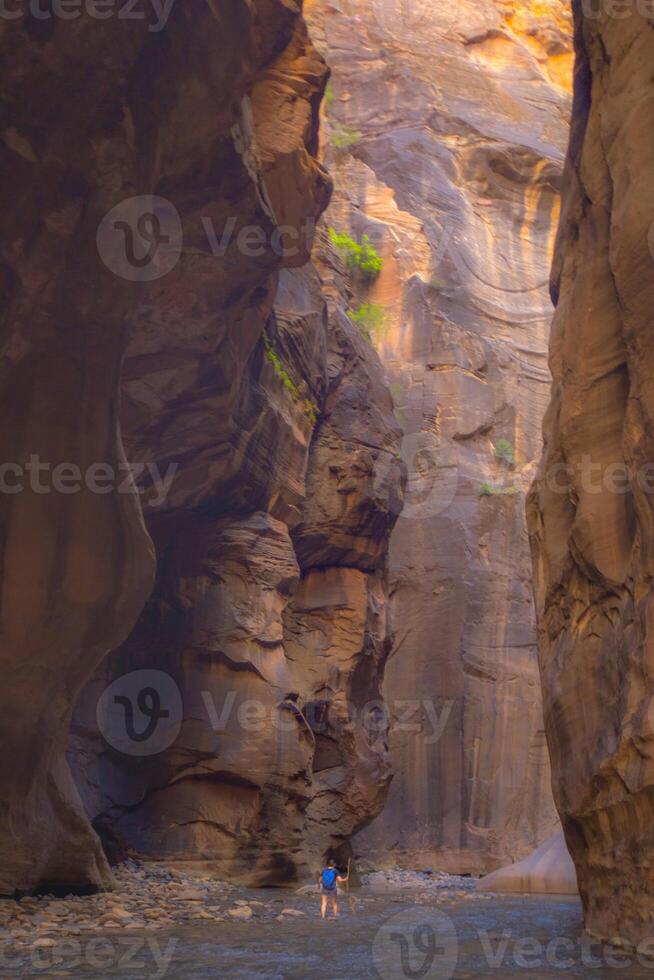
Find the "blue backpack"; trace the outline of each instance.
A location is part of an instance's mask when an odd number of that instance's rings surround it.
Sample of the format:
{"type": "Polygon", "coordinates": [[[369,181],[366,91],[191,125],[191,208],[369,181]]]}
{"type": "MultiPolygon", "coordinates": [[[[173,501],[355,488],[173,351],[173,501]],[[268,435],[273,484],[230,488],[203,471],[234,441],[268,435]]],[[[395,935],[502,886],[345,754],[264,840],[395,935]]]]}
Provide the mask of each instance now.
{"type": "Polygon", "coordinates": [[[322,885],[325,889],[332,890],[335,888],[337,875],[336,869],[332,868],[325,868],[322,872],[321,877],[322,885]]]}

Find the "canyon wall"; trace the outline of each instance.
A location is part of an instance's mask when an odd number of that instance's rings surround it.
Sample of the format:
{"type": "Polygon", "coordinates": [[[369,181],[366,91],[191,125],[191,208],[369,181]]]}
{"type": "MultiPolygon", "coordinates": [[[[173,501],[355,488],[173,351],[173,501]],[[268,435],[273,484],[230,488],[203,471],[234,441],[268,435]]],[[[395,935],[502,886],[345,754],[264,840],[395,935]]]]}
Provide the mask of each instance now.
{"type": "MultiPolygon", "coordinates": [[[[105,661],[83,693],[74,717],[69,755],[88,812],[109,848],[191,865],[253,884],[272,884],[296,880],[325,853],[347,854],[350,835],[380,812],[390,779],[386,728],[367,718],[366,704],[379,701],[384,664],[390,649],[385,565],[390,531],[401,503],[403,470],[398,454],[400,436],[378,360],[336,304],[327,310],[318,273],[309,267],[282,272],[265,337],[254,350],[231,421],[231,444],[215,454],[235,467],[228,481],[214,473],[202,482],[182,464],[165,504],[147,518],[159,559],[154,593],[129,641],[105,661]],[[100,718],[97,711],[108,691],[130,698],[136,709],[139,692],[150,686],[181,703],[178,724],[149,746],[126,738],[123,708],[100,718]],[[302,398],[294,399],[282,376],[308,382],[302,398]],[[266,353],[268,345],[278,355],[277,370],[266,353]]],[[[212,445],[211,380],[198,409],[207,416],[207,447],[212,445]]],[[[133,725],[137,731],[148,730],[145,704],[133,725]]],[[[190,377],[192,397],[198,396],[197,382],[190,377]]]]}
{"type": "Polygon", "coordinates": [[[577,63],[571,139],[564,184],[563,207],[551,288],[557,305],[551,341],[552,398],[545,422],[545,452],[528,506],[534,557],[545,722],[552,764],[554,795],[577,874],[587,928],[597,935],[635,944],[651,936],[653,909],[651,894],[654,845],[654,745],[652,699],[652,464],[654,460],[651,331],[654,200],[648,183],[654,160],[653,95],[651,73],[654,35],[647,5],[575,5],[577,63]]]}
{"type": "Polygon", "coordinates": [[[548,282],[567,134],[572,53],[570,16],[565,0],[548,0],[531,13],[528,3],[377,0],[314,0],[306,8],[313,37],[333,70],[323,126],[326,162],[335,180],[335,194],[325,219],[328,225],[359,240],[367,233],[385,262],[375,282],[355,285],[349,305],[381,357],[403,431],[402,454],[409,476],[405,507],[391,538],[390,581],[396,640],[385,676],[384,693],[392,719],[391,758],[396,772],[383,815],[356,840],[357,853],[374,864],[389,861],[477,873],[519,859],[557,829],[540,699],[529,550],[523,506],[541,448],[541,424],[549,393],[547,346],[551,315],[548,282]]]}
{"type": "Polygon", "coordinates": [[[89,816],[110,852],[210,860],[262,882],[295,877],[303,841],[336,850],[380,808],[389,777],[385,728],[360,726],[353,702],[377,696],[389,644],[385,579],[387,537],[401,505],[403,470],[397,454],[399,432],[377,358],[337,308],[327,311],[318,273],[307,265],[317,219],[329,199],[332,184],[316,158],[319,107],[327,76],[294,0],[223,0],[198,7],[175,4],[165,22],[22,17],[0,21],[0,54],[6,69],[2,128],[2,400],[4,405],[2,523],[3,575],[0,718],[0,894],[43,888],[106,887],[112,874],[89,816]],[[307,479],[321,483],[320,506],[304,504],[307,479]],[[64,757],[74,705],[75,717],[68,750],[77,788],[64,757]],[[324,823],[348,793],[332,828],[324,823]]]}
{"type": "MultiPolygon", "coordinates": [[[[331,184],[316,160],[318,105],[328,76],[299,19],[290,17],[272,58],[262,66],[239,103],[233,99],[218,158],[164,185],[168,201],[188,201],[182,258],[175,268],[141,297],[124,363],[122,426],[130,462],[173,478],[162,500],[158,485],[145,485],[142,499],[157,558],[157,578],[152,596],[129,640],[104,661],[77,700],[68,755],[86,810],[111,856],[126,854],[191,864],[253,885],[295,881],[328,852],[346,856],[351,835],[380,812],[390,779],[386,727],[368,718],[366,704],[379,702],[384,665],[390,649],[386,576],[388,537],[402,504],[403,467],[399,455],[400,434],[377,356],[348,320],[337,297],[328,306],[317,266],[306,265],[318,215],[327,202],[331,184]],[[206,228],[220,241],[234,221],[224,255],[211,254],[206,228]]],[[[184,122],[198,148],[211,145],[214,109],[198,104],[184,122]]],[[[324,245],[325,276],[336,259],[324,245]]]]}

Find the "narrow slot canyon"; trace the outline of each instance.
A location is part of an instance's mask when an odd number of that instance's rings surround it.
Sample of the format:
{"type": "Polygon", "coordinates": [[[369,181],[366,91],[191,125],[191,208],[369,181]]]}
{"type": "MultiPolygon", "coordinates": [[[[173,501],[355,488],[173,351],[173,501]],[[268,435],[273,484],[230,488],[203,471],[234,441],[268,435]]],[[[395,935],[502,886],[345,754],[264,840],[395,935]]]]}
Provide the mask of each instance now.
{"type": "Polygon", "coordinates": [[[551,977],[650,976],[654,966],[653,704],[649,644],[654,453],[648,332],[654,261],[654,201],[646,183],[652,164],[654,10],[640,0],[156,0],[16,0],[0,10],[2,211],[0,540],[2,544],[0,671],[0,976],[241,978],[551,977]]]}

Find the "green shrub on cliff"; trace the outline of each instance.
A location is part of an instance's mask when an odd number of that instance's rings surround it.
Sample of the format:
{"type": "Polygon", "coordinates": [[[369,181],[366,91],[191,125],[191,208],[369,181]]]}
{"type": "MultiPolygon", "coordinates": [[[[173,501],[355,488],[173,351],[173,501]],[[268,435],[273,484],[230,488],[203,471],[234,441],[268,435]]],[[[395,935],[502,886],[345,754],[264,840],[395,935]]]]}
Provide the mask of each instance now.
{"type": "Polygon", "coordinates": [[[513,445],[507,440],[500,437],[494,445],[495,455],[498,460],[512,466],[515,462],[515,451],[513,445]]]}
{"type": "Polygon", "coordinates": [[[305,397],[299,387],[293,380],[273,347],[272,342],[265,329],[262,336],[266,352],[266,358],[271,365],[274,372],[294,401],[298,403],[311,423],[315,425],[318,419],[319,410],[317,405],[312,399],[305,397]]]}
{"type": "Polygon", "coordinates": [[[382,306],[374,304],[362,304],[358,309],[350,311],[348,315],[353,322],[357,325],[364,336],[370,341],[380,336],[385,325],[385,311],[382,306]]]}
{"type": "Polygon", "coordinates": [[[383,266],[383,260],[373,245],[368,235],[364,234],[359,243],[346,233],[337,233],[334,228],[329,227],[329,236],[332,243],[343,256],[347,269],[353,274],[360,274],[364,279],[371,280],[377,278],[383,266]]]}
{"type": "Polygon", "coordinates": [[[512,486],[506,487],[496,486],[487,482],[481,484],[479,492],[479,497],[487,497],[499,495],[512,496],[520,493],[519,487],[512,486]]]}
{"type": "Polygon", "coordinates": [[[360,143],[362,139],[361,132],[351,127],[343,125],[334,125],[330,137],[331,144],[337,149],[342,150],[348,150],[360,143]]]}

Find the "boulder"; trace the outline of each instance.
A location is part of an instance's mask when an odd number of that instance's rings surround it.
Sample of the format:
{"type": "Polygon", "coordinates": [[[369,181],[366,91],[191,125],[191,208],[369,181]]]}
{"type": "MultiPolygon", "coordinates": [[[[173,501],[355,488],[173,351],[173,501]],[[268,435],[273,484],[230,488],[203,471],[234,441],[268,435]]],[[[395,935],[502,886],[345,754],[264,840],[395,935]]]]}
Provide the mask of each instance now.
{"type": "Polygon", "coordinates": [[[575,868],[567,848],[563,832],[559,831],[548,839],[529,856],[518,862],[484,876],[478,883],[477,887],[479,891],[502,892],[516,892],[540,894],[563,894],[578,895],[578,889],[575,868]]]}

